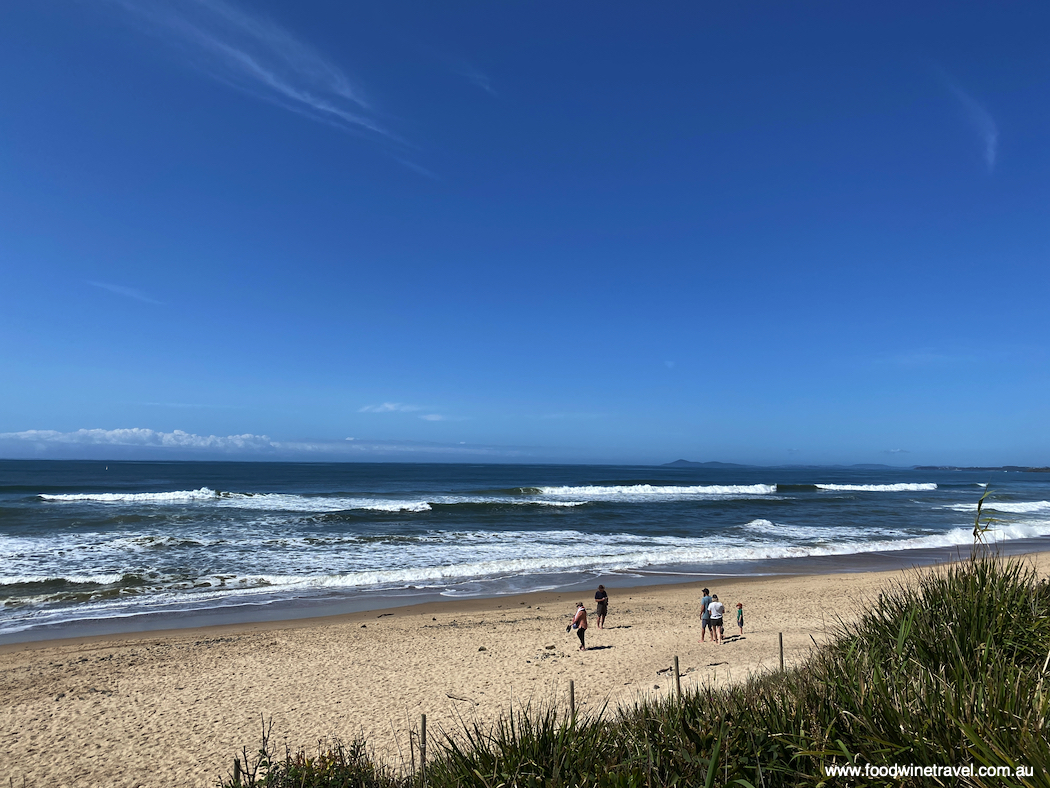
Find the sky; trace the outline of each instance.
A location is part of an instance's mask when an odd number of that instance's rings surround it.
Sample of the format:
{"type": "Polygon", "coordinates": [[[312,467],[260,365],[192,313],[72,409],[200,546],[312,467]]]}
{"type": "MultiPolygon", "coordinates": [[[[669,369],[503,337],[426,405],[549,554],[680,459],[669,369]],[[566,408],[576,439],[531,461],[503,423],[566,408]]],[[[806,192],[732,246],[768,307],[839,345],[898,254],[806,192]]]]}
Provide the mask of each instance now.
{"type": "Polygon", "coordinates": [[[1043,2],[841,3],[272,2],[240,0],[42,0],[0,5],[0,457],[150,458],[659,463],[680,459],[768,464],[1050,464],[1050,216],[1050,6],[1043,2]]]}

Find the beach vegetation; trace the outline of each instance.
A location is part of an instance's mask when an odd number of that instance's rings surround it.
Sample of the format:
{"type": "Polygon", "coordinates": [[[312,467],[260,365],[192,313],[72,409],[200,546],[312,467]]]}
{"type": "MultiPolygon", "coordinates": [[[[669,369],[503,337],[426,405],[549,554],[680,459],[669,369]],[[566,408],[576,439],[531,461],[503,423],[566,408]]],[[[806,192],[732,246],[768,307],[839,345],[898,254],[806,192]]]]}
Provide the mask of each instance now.
{"type": "Polygon", "coordinates": [[[779,786],[892,785],[1050,786],[1050,587],[1028,564],[976,550],[968,561],[920,571],[881,594],[878,602],[854,621],[840,621],[828,639],[792,668],[753,676],[735,686],[699,685],[677,697],[641,700],[627,708],[570,716],[552,706],[516,710],[489,727],[474,723],[434,744],[425,770],[394,771],[373,761],[362,744],[343,745],[312,758],[288,751],[282,759],[260,755],[239,782],[223,781],[223,788],[250,786],[475,786],[482,788],[585,786],[616,788],[679,786],[773,788],[779,786]],[[867,767],[887,771],[895,766],[955,768],[954,775],[833,776],[829,770],[867,767]],[[982,776],[981,767],[1002,767],[996,776],[982,776]]]}

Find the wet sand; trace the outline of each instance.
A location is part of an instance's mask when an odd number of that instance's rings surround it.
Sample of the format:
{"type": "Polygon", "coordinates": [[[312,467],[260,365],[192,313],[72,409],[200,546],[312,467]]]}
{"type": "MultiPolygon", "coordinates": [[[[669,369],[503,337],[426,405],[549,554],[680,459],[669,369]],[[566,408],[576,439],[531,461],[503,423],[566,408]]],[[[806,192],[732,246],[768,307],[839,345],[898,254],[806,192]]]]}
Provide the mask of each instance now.
{"type": "MultiPolygon", "coordinates": [[[[564,632],[578,600],[593,614],[593,593],[547,593],[446,602],[288,622],[233,625],[0,646],[0,771],[16,786],[150,786],[215,786],[242,748],[258,749],[263,718],[272,724],[272,741],[278,745],[314,747],[319,739],[365,737],[379,755],[396,763],[409,758],[408,733],[426,713],[430,740],[473,719],[489,722],[514,704],[554,702],[567,709],[569,679],[574,682],[578,712],[584,713],[674,691],[669,668],[678,655],[684,687],[740,681],[749,674],[779,667],[778,634],[782,633],[787,664],[803,659],[813,644],[832,633],[838,618],[849,620],[878,600],[879,591],[915,576],[913,569],[880,572],[715,580],[704,583],[627,588],[608,586],[610,607],[605,629],[596,629],[592,614],[585,653],[578,650],[577,636],[564,632]],[[704,584],[720,596],[727,609],[726,644],[700,643],[699,596],[704,584]],[[744,603],[745,633],[741,638],[735,625],[735,603],[744,603]]],[[[1029,556],[1044,576],[1050,568],[1050,552],[1029,556]]]]}

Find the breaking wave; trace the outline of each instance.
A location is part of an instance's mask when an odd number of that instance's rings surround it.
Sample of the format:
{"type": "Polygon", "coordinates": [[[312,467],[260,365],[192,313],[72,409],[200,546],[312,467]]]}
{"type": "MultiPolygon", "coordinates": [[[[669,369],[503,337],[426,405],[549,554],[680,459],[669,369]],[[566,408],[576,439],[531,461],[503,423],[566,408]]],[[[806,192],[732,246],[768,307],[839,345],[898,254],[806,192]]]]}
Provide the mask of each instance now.
{"type": "Polygon", "coordinates": [[[63,583],[85,585],[109,585],[121,582],[125,575],[118,573],[111,574],[85,575],[52,576],[42,575],[0,577],[0,585],[23,585],[63,583]]]}
{"type": "Polygon", "coordinates": [[[761,484],[745,485],[720,485],[672,486],[641,484],[642,485],[584,486],[535,487],[538,494],[552,496],[575,496],[595,499],[632,497],[639,498],[681,497],[704,497],[745,496],[773,494],[777,491],[776,485],[761,484]]]}
{"type": "Polygon", "coordinates": [[[47,502],[66,503],[80,502],[125,505],[135,504],[160,505],[206,503],[223,507],[269,511],[320,513],[359,510],[386,512],[429,512],[436,506],[475,505],[529,505],[553,507],[572,507],[585,505],[588,501],[547,500],[517,496],[465,496],[447,495],[408,500],[372,497],[342,496],[313,496],[273,493],[252,493],[222,492],[203,487],[197,490],[148,493],[42,494],[38,497],[47,502]]]}
{"type": "Polygon", "coordinates": [[[197,490],[149,493],[103,493],[81,494],[42,494],[38,497],[45,501],[62,502],[91,502],[124,504],[131,503],[155,503],[159,504],[211,500],[218,500],[222,494],[205,486],[197,490]]]}
{"type": "Polygon", "coordinates": [[[912,492],[937,490],[937,483],[897,483],[895,484],[815,484],[816,488],[829,491],[856,491],[879,492],[912,492]]]}

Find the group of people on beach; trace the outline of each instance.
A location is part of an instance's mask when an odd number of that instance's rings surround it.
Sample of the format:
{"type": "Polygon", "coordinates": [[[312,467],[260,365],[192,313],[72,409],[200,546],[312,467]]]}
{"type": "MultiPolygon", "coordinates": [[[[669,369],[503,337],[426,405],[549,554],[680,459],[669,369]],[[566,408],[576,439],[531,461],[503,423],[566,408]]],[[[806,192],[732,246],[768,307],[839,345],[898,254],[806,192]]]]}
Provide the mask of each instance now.
{"type": "MultiPolygon", "coordinates": [[[[705,642],[707,633],[710,629],[713,642],[721,645],[724,641],[724,629],[725,607],[723,603],[719,601],[717,594],[711,595],[709,588],[704,588],[701,603],[701,642],[705,642]]],[[[737,603],[736,607],[738,628],[741,636],[743,635],[744,620],[742,603],[737,603]]]]}
{"type": "MultiPolygon", "coordinates": [[[[704,588],[701,603],[701,642],[705,642],[707,633],[710,629],[712,641],[721,645],[724,641],[724,629],[725,605],[719,601],[717,594],[711,595],[709,588],[704,588]]],[[[579,650],[586,651],[585,636],[588,625],[587,609],[583,602],[578,602],[570,624],[566,628],[566,633],[575,630],[580,642],[579,650]]],[[[595,614],[597,629],[603,629],[608,611],[609,596],[604,586],[600,584],[595,594],[596,609],[595,614]]],[[[744,631],[743,603],[736,603],[737,626],[741,637],[744,631]]]]}
{"type": "MultiPolygon", "coordinates": [[[[570,624],[566,627],[566,632],[575,629],[580,642],[579,650],[586,650],[585,639],[585,634],[588,627],[587,611],[584,602],[578,602],[575,613],[570,624]]],[[[604,586],[600,584],[595,594],[596,610],[595,615],[597,629],[603,629],[608,610],[609,597],[604,586]]]]}

